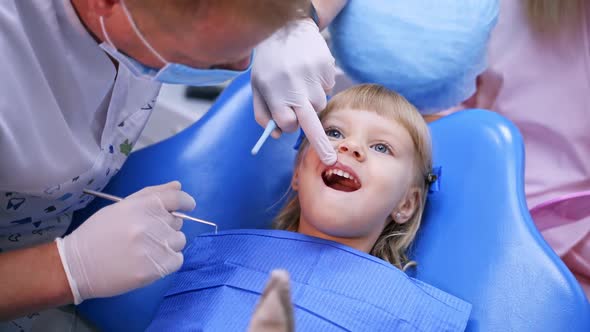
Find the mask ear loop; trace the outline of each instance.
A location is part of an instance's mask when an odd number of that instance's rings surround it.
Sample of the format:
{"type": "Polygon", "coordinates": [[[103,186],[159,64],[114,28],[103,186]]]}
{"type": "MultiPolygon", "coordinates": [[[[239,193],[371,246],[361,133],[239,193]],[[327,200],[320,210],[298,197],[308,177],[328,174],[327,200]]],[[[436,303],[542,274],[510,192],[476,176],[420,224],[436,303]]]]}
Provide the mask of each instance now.
{"type": "Polygon", "coordinates": [[[140,39],[142,42],[152,53],[155,56],[166,66],[169,62],[160,55],[150,44],[139,30],[125,4],[125,1],[121,0],[121,6],[124,12],[127,17],[130,24],[132,28],[136,34],[140,39]]]}
{"type": "Polygon", "coordinates": [[[110,37],[106,29],[106,25],[105,25],[103,16],[101,16],[99,17],[99,21],[102,31],[103,35],[109,45],[116,49],[116,47],[110,38],[110,37]]]}

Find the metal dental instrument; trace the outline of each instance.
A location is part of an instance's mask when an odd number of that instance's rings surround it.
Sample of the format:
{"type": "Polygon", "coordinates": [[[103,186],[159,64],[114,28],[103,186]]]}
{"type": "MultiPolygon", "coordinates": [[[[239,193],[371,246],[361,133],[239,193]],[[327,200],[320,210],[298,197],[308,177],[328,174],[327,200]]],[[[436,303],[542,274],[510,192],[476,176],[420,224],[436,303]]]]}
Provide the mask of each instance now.
{"type": "Polygon", "coordinates": [[[271,120],[270,120],[265,128],[264,132],[263,133],[251,151],[251,155],[256,155],[262,146],[268,138],[272,132],[272,131],[276,129],[276,125],[275,121],[271,120]]]}
{"type": "MultiPolygon", "coordinates": [[[[171,212],[172,215],[176,217],[197,222],[215,227],[215,234],[219,230],[217,224],[211,222],[196,218],[190,216],[180,212],[171,212]]],[[[84,189],[83,192],[86,194],[92,195],[98,197],[115,202],[118,202],[124,199],[122,198],[108,194],[88,189],[84,189]]]]}

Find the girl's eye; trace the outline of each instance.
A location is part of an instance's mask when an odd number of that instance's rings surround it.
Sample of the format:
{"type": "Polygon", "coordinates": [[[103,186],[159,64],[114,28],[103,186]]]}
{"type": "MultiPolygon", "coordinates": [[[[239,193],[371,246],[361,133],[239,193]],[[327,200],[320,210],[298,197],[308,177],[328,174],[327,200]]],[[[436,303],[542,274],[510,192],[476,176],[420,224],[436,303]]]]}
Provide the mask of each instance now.
{"type": "Polygon", "coordinates": [[[373,149],[378,152],[387,154],[391,154],[391,150],[387,145],[382,143],[379,143],[372,146],[373,149]]]}
{"type": "Polygon", "coordinates": [[[328,129],[325,131],[327,136],[333,138],[339,139],[342,138],[343,135],[342,134],[339,130],[335,129],[328,129]]]}

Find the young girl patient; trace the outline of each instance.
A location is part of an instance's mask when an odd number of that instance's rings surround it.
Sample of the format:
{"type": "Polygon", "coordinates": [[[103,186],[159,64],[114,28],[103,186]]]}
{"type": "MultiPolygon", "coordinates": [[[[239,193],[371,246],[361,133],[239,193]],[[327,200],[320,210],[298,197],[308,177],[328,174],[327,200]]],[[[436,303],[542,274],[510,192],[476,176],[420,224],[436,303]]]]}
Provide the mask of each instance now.
{"type": "Polygon", "coordinates": [[[470,305],[433,287],[411,278],[401,271],[414,264],[408,257],[408,250],[419,228],[429,186],[433,179],[430,133],[424,119],[408,101],[396,93],[378,85],[360,85],[341,92],[332,98],[319,117],[338,155],[338,162],[329,168],[321,163],[316,153],[305,140],[300,146],[291,183],[292,196],[275,221],[275,230],[235,230],[197,237],[186,251],[184,267],[176,275],[172,286],[151,326],[151,330],[245,330],[249,325],[251,331],[291,331],[294,323],[297,330],[352,330],[457,331],[464,330],[471,309],[470,305]],[[289,300],[288,279],[285,272],[275,272],[256,307],[266,279],[274,269],[283,269],[290,273],[292,296],[289,300]]]}
{"type": "Polygon", "coordinates": [[[344,91],[332,98],[320,118],[328,136],[338,154],[338,161],[334,166],[324,167],[313,149],[304,141],[297,156],[292,188],[296,193],[275,221],[275,227],[338,242],[380,258],[401,269],[405,269],[410,263],[406,253],[419,228],[432,169],[431,141],[428,127],[420,114],[406,99],[396,93],[378,85],[360,85],[344,91]]]}

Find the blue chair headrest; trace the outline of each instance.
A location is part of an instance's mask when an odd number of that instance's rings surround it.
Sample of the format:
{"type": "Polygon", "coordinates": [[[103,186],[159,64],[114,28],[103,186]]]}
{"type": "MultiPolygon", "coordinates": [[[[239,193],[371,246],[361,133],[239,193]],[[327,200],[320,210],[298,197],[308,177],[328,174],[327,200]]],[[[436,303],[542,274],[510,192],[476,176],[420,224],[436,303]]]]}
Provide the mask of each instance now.
{"type": "Polygon", "coordinates": [[[454,114],[431,124],[435,165],[441,165],[440,190],[429,196],[423,224],[413,249],[413,257],[419,264],[414,274],[417,278],[473,303],[472,315],[466,331],[590,331],[590,307],[576,280],[559,258],[546,243],[536,228],[529,214],[524,193],[524,148],[522,138],[517,128],[510,122],[496,113],[480,110],[471,110],[454,114]]]}

